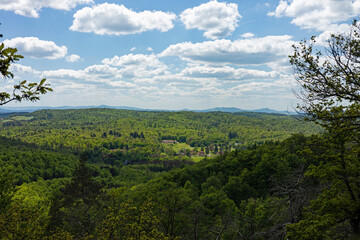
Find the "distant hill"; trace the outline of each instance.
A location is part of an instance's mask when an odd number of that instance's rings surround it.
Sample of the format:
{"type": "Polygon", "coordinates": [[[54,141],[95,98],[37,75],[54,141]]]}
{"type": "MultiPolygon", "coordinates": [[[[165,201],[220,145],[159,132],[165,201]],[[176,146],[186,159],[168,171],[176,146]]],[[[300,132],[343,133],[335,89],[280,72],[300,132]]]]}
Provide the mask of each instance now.
{"type": "MultiPolygon", "coordinates": [[[[246,110],[233,107],[216,107],[218,108],[214,108],[202,110],[194,110],[192,111],[199,112],[225,112],[229,113],[244,112],[249,112],[268,113],[285,114],[289,114],[291,115],[296,114],[295,112],[283,111],[279,111],[267,108],[264,108],[252,110],[246,110]]],[[[191,111],[193,110],[188,110],[191,111]]]]}
{"type": "Polygon", "coordinates": [[[124,106],[116,106],[100,105],[96,106],[93,105],[89,106],[71,106],[49,107],[45,106],[39,107],[14,107],[0,108],[0,114],[6,113],[19,112],[24,112],[28,113],[46,109],[54,110],[59,109],[79,109],[98,108],[121,109],[125,110],[144,111],[153,111],[176,112],[184,111],[201,112],[224,112],[228,113],[245,112],[250,112],[283,114],[292,115],[296,114],[295,112],[281,111],[265,108],[258,109],[252,110],[246,110],[233,107],[219,107],[207,109],[199,110],[186,109],[180,110],[155,109],[144,109],[132,107],[124,106]]]}

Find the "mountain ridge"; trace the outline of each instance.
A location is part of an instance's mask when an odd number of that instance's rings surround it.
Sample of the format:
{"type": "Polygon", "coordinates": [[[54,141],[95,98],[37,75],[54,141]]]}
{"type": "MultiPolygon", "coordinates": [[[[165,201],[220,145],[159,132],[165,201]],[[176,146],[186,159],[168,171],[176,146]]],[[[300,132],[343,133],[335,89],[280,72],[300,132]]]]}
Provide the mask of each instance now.
{"type": "Polygon", "coordinates": [[[247,110],[234,107],[218,107],[206,109],[199,110],[189,109],[174,110],[164,109],[147,109],[125,106],[117,106],[99,105],[97,106],[91,105],[89,106],[70,106],[50,107],[46,106],[38,107],[16,107],[0,108],[0,114],[17,113],[15,112],[22,113],[29,113],[41,110],[49,109],[51,110],[76,109],[99,108],[122,109],[122,110],[145,111],[153,111],[176,112],[186,111],[199,112],[224,112],[228,113],[247,112],[267,113],[276,114],[280,114],[293,115],[297,113],[289,111],[281,111],[275,110],[268,108],[264,108],[251,110],[247,110]]]}

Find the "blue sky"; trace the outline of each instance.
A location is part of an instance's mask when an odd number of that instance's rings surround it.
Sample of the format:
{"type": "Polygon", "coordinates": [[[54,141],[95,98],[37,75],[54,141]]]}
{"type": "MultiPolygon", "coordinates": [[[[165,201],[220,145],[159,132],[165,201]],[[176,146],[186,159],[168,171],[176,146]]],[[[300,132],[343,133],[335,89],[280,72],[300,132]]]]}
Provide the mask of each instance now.
{"type": "Polygon", "coordinates": [[[46,77],[55,91],[44,96],[36,103],[12,103],[5,106],[74,106],[97,105],[127,106],[154,109],[202,109],[216,107],[235,107],[246,109],[270,108],[280,110],[292,110],[297,102],[292,90],[296,87],[292,69],[288,62],[288,56],[292,51],[291,45],[317,34],[320,47],[332,32],[346,32],[352,19],[360,14],[360,0],[260,0],[256,1],[236,0],[232,1],[148,0],[115,1],[89,0],[0,0],[0,31],[4,36],[2,40],[6,46],[15,47],[25,58],[12,66],[12,71],[15,75],[15,79],[2,79],[1,84],[2,91],[10,91],[14,84],[24,79],[36,81],[46,77]]]}

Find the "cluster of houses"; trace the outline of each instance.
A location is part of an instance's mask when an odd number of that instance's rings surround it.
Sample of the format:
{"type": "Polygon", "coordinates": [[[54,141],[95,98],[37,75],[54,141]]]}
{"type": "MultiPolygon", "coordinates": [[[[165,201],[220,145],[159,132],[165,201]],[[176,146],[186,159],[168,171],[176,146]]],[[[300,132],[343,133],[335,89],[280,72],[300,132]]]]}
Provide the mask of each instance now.
{"type": "MultiPolygon", "coordinates": [[[[190,152],[191,156],[196,156],[203,157],[207,156],[210,157],[210,153],[209,155],[205,155],[207,154],[203,151],[192,151],[190,152]]],[[[178,155],[180,156],[184,156],[187,155],[183,152],[179,152],[178,155]]]]}

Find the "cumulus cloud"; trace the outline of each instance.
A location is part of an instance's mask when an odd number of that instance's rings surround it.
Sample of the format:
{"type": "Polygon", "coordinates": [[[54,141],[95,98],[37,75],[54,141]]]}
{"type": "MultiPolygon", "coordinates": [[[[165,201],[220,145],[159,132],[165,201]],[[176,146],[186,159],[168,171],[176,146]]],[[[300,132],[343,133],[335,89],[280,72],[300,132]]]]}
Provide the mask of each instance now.
{"type": "Polygon", "coordinates": [[[292,51],[291,47],[294,43],[291,36],[287,35],[280,36],[269,36],[261,38],[241,39],[233,41],[222,39],[221,40],[209,41],[198,43],[185,42],[171,45],[161,53],[160,52],[159,57],[172,56],[179,56],[182,60],[207,63],[212,64],[224,64],[247,65],[259,65],[279,61],[284,58],[286,58],[292,51]]]}
{"type": "Polygon", "coordinates": [[[350,33],[351,29],[351,26],[348,24],[341,24],[337,25],[335,24],[331,24],[327,29],[317,36],[317,40],[316,44],[326,46],[328,46],[328,39],[330,39],[332,34],[346,34],[350,33]]]}
{"type": "Polygon", "coordinates": [[[233,95],[245,95],[250,97],[251,96],[268,97],[272,96],[279,97],[277,96],[286,97],[290,95],[293,96],[293,94],[290,87],[288,82],[283,80],[277,80],[279,81],[267,82],[249,82],[240,84],[227,90],[228,94],[233,95]]]}
{"type": "Polygon", "coordinates": [[[94,85],[98,86],[97,92],[102,91],[109,91],[105,89],[113,89],[111,90],[120,89],[128,89],[138,87],[135,83],[123,80],[123,77],[117,68],[111,67],[107,65],[92,65],[81,70],[65,69],[61,69],[48,71],[44,71],[41,75],[41,77],[46,78],[58,83],[61,82],[61,84],[74,84],[72,83],[81,84],[85,84],[90,86],[94,85]]]}
{"type": "Polygon", "coordinates": [[[111,84],[109,85],[119,88],[136,88],[137,86],[136,84],[128,82],[122,81],[114,81],[109,83],[111,84]]]}
{"type": "Polygon", "coordinates": [[[17,14],[28,17],[39,18],[39,11],[43,8],[51,8],[59,10],[64,10],[68,11],[73,8],[81,4],[86,4],[93,3],[93,0],[60,0],[62,1],[54,0],[38,0],[34,1],[24,0],[6,0],[1,2],[0,6],[0,10],[13,11],[17,14]]]}
{"type": "Polygon", "coordinates": [[[45,78],[57,79],[78,80],[91,81],[96,82],[104,80],[113,79],[121,76],[118,69],[116,68],[111,67],[107,65],[91,65],[82,70],[62,69],[46,71],[43,72],[41,76],[45,78]]]}
{"type": "Polygon", "coordinates": [[[85,74],[83,70],[62,69],[57,69],[59,70],[55,70],[43,71],[41,75],[42,78],[59,79],[70,79],[74,80],[79,79],[86,79],[86,72],[85,74]]]}
{"type": "Polygon", "coordinates": [[[35,37],[19,37],[4,41],[5,46],[9,47],[18,48],[18,53],[27,57],[39,58],[56,59],[62,58],[66,56],[67,52],[67,47],[63,46],[57,46],[53,41],[49,41],[41,40],[35,37]]]}
{"type": "Polygon", "coordinates": [[[70,55],[66,56],[66,61],[71,62],[77,62],[81,60],[80,56],[75,54],[70,55]]]}
{"type": "Polygon", "coordinates": [[[214,78],[224,80],[244,80],[253,79],[251,80],[258,79],[270,79],[279,78],[280,74],[274,71],[268,72],[259,70],[247,69],[240,68],[236,69],[228,66],[220,67],[198,66],[188,67],[181,71],[181,75],[199,78],[214,78]]]}
{"type": "Polygon", "coordinates": [[[123,35],[139,33],[146,31],[157,30],[163,32],[167,31],[174,27],[173,21],[176,19],[176,15],[172,13],[168,13],[159,11],[150,11],[136,12],[129,9],[122,5],[105,3],[91,7],[86,7],[77,11],[74,15],[73,23],[69,30],[75,31],[99,34],[100,35],[123,35]]]}
{"type": "Polygon", "coordinates": [[[111,67],[107,65],[93,65],[84,69],[84,72],[87,74],[91,75],[93,78],[94,74],[96,77],[100,77],[103,79],[107,79],[116,77],[119,73],[118,69],[116,68],[111,67]]]}
{"type": "Polygon", "coordinates": [[[102,60],[102,63],[111,66],[120,67],[119,71],[123,77],[129,78],[142,77],[149,77],[157,75],[163,75],[167,73],[167,66],[160,61],[154,54],[147,55],[143,54],[130,54],[126,55],[120,56],[115,56],[112,58],[106,58],[102,60]]]}
{"type": "Polygon", "coordinates": [[[112,58],[106,58],[102,60],[102,63],[105,64],[115,66],[128,66],[133,65],[141,67],[142,66],[153,67],[157,67],[161,65],[163,65],[159,60],[154,54],[149,55],[141,54],[129,54],[118,57],[120,56],[115,56],[112,58]]]}
{"type": "Polygon", "coordinates": [[[148,48],[145,50],[149,51],[153,51],[154,50],[150,47],[146,47],[148,48]]]}
{"type": "Polygon", "coordinates": [[[214,0],[207,3],[202,4],[196,7],[187,9],[180,14],[180,19],[184,24],[187,29],[198,29],[202,31],[205,31],[204,36],[210,39],[216,39],[222,37],[228,36],[234,31],[237,26],[237,23],[241,16],[238,11],[238,5],[234,3],[216,2],[218,1],[214,0]]]}
{"type": "Polygon", "coordinates": [[[329,26],[337,25],[340,22],[348,20],[357,16],[360,14],[360,0],[351,1],[353,0],[343,0],[339,1],[329,0],[319,0],[315,1],[303,0],[281,0],[275,11],[269,12],[268,16],[282,17],[284,16],[293,18],[292,23],[302,28],[309,29],[314,29],[320,31],[324,31],[328,30],[329,26]]]}
{"type": "Polygon", "coordinates": [[[129,50],[132,51],[136,50],[136,47],[133,47],[129,50]]]}
{"type": "Polygon", "coordinates": [[[9,71],[15,74],[15,75],[18,74],[39,74],[39,72],[35,70],[32,69],[32,67],[14,63],[13,65],[12,63],[9,69],[9,71]]]}
{"type": "Polygon", "coordinates": [[[246,38],[251,38],[255,36],[256,35],[250,32],[248,32],[243,34],[242,33],[241,37],[246,38]]]}

